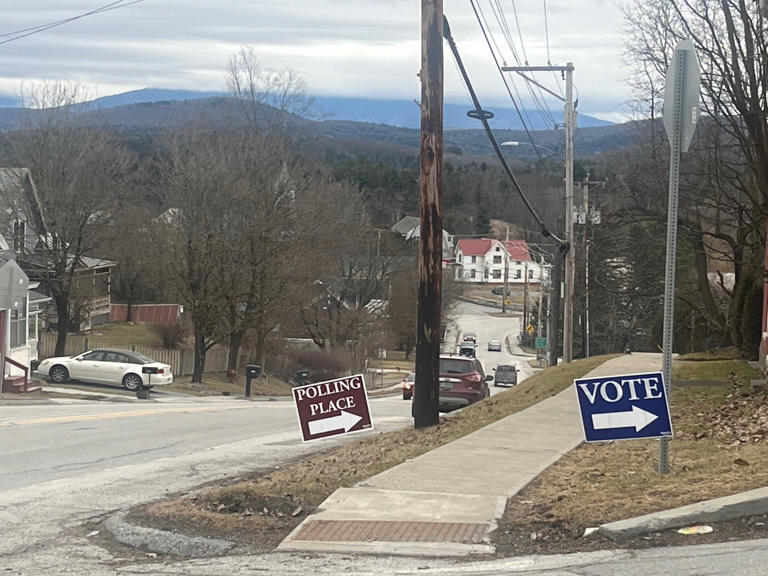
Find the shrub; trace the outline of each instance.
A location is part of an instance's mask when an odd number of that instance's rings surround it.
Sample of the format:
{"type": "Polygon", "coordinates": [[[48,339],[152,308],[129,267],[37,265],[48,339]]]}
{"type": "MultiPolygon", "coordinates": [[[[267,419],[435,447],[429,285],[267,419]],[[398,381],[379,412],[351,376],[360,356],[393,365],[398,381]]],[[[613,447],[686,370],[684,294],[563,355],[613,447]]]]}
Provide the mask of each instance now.
{"type": "Polygon", "coordinates": [[[153,324],[152,327],[153,332],[161,338],[163,347],[167,349],[177,349],[186,337],[186,329],[178,323],[172,324],[153,324]]]}

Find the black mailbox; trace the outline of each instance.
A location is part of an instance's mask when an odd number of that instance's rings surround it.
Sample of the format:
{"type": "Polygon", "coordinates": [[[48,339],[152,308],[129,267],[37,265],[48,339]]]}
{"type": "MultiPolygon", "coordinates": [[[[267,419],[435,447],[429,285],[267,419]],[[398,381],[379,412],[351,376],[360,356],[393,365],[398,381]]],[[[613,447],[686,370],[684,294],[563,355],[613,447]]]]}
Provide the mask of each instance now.
{"type": "Polygon", "coordinates": [[[156,374],[159,372],[159,368],[156,366],[143,366],[142,369],[142,373],[147,374],[156,374]]]}
{"type": "Polygon", "coordinates": [[[259,377],[261,369],[260,365],[247,365],[245,369],[245,374],[247,378],[255,378],[259,377]]]}

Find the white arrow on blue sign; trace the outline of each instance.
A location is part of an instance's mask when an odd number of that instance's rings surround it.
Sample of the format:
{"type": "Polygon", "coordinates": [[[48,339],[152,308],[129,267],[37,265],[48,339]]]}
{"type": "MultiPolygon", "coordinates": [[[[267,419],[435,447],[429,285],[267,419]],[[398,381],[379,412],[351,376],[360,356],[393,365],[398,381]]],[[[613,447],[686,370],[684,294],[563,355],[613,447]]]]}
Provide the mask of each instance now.
{"type": "Polygon", "coordinates": [[[662,374],[661,372],[643,374],[612,376],[578,379],[574,383],[578,398],[586,441],[591,442],[672,436],[672,427],[662,374]]]}

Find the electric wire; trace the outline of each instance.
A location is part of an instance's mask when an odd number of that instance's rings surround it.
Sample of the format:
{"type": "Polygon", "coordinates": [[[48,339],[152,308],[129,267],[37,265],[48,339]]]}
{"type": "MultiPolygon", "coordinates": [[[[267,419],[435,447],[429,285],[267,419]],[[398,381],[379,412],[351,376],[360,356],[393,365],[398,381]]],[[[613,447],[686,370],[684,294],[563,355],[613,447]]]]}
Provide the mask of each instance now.
{"type": "Polygon", "coordinates": [[[4,44],[30,36],[89,16],[137,4],[145,0],[117,0],[107,4],[72,17],[36,26],[10,32],[0,33],[0,38],[5,38],[0,40],[0,44],[4,44]]]}
{"type": "MultiPolygon", "coordinates": [[[[532,100],[539,113],[545,121],[553,125],[555,124],[554,118],[546,103],[540,87],[524,79],[532,100]]],[[[511,50],[516,53],[513,39],[508,27],[507,20],[504,10],[499,0],[489,0],[492,9],[499,25],[511,50]],[[493,2],[495,2],[495,9],[493,2]]],[[[517,65],[528,64],[528,58],[517,13],[515,0],[512,0],[512,4],[520,43],[520,50],[523,55],[523,63],[516,55],[517,65]]]]}
{"type": "MultiPolygon", "coordinates": [[[[543,0],[544,18],[545,33],[546,45],[547,59],[548,65],[551,65],[550,45],[549,36],[548,12],[547,8],[547,4],[546,0],[543,0]]],[[[563,96],[564,92],[560,79],[554,70],[552,73],[559,91],[560,95],[563,96]]]]}
{"type": "MultiPolygon", "coordinates": [[[[473,0],[469,0],[484,36],[488,45],[497,67],[501,71],[496,53],[498,53],[506,65],[506,61],[503,57],[503,52],[499,47],[494,36],[490,31],[490,26],[481,5],[473,0]],[[497,49],[495,53],[491,44],[497,49]]],[[[505,85],[522,124],[531,138],[530,133],[528,133],[527,124],[532,124],[528,111],[523,108],[518,107],[516,102],[519,101],[522,105],[523,99],[514,82],[512,84],[517,100],[512,94],[512,92],[502,71],[502,80],[505,85]]],[[[520,65],[521,61],[513,44],[510,48],[515,62],[520,65]]]]}
{"type": "Polygon", "coordinates": [[[502,166],[529,212],[540,227],[540,233],[545,237],[552,237],[560,246],[562,251],[568,249],[569,244],[559,238],[549,231],[525,194],[516,178],[512,172],[490,127],[488,120],[493,117],[491,112],[483,110],[480,104],[462,61],[459,53],[450,31],[450,27],[447,18],[443,15],[443,34],[449,45],[462,74],[463,79],[472,97],[475,109],[467,113],[469,117],[480,120],[495,152],[502,166]]]}
{"type": "MultiPolygon", "coordinates": [[[[517,64],[522,66],[523,62],[512,38],[503,9],[497,0],[489,0],[491,8],[497,23],[517,64]]],[[[556,122],[543,97],[540,87],[523,78],[533,103],[539,114],[546,124],[556,127],[556,122]]],[[[505,65],[506,61],[499,47],[480,1],[470,0],[473,9],[486,39],[490,38],[505,65]]],[[[518,100],[522,105],[523,99],[511,74],[510,79],[518,100]]],[[[524,106],[521,114],[525,116],[525,120],[521,117],[523,124],[534,125],[524,106]]],[[[521,48],[527,65],[527,56],[523,45],[521,48]]],[[[501,75],[506,78],[498,63],[498,59],[496,58],[501,75]]],[[[521,31],[518,27],[518,32],[522,40],[521,31]]]]}
{"type": "MultiPolygon", "coordinates": [[[[529,62],[517,13],[515,0],[512,0],[512,3],[516,25],[520,42],[520,50],[523,56],[522,63],[517,53],[502,5],[499,0],[489,0],[498,24],[506,40],[508,45],[515,55],[518,65],[528,65],[529,62]]],[[[524,79],[534,105],[545,122],[550,124],[555,125],[555,121],[553,116],[546,103],[540,87],[524,79]]]]}
{"type": "MultiPolygon", "coordinates": [[[[533,146],[537,156],[544,165],[548,175],[550,175],[538,146],[530,130],[514,96],[507,80],[507,76],[502,71],[497,57],[491,46],[491,42],[482,23],[482,19],[480,14],[476,8],[474,0],[470,0],[470,2],[488,46],[497,68],[499,71],[504,84],[528,138],[533,146]]],[[[515,91],[518,95],[518,99],[523,102],[516,89],[515,91]]],[[[524,115],[527,117],[527,113],[524,115]]]]}

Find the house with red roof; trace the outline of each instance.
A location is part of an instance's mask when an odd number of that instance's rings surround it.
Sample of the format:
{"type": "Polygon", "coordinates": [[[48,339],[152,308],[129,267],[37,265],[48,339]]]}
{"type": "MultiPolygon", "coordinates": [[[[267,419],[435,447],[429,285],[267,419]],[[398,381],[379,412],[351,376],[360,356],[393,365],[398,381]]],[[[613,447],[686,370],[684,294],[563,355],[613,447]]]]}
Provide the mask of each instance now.
{"type": "Polygon", "coordinates": [[[524,283],[526,279],[530,283],[539,283],[541,279],[541,266],[532,260],[525,240],[514,239],[507,242],[488,238],[462,238],[456,243],[455,256],[455,279],[462,282],[503,284],[504,278],[505,260],[508,260],[508,283],[524,283]]]}

